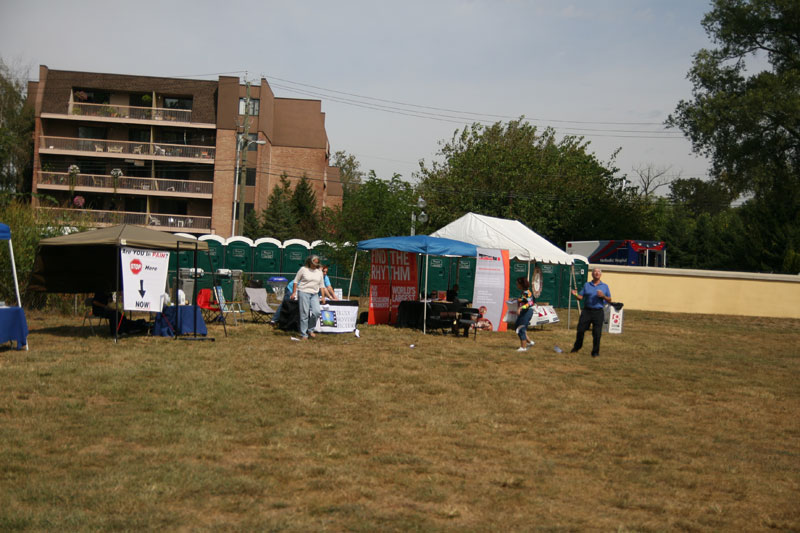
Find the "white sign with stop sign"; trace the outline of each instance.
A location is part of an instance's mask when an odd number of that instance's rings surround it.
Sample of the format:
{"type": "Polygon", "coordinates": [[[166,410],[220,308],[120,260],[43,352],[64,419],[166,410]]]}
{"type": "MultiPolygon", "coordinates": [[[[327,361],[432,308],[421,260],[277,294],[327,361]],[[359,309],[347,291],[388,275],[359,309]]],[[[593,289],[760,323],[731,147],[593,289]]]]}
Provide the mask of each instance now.
{"type": "Polygon", "coordinates": [[[165,290],[168,272],[169,252],[162,251],[123,247],[120,252],[121,258],[123,289],[123,309],[127,311],[161,312],[160,306],[161,297],[165,290]]]}

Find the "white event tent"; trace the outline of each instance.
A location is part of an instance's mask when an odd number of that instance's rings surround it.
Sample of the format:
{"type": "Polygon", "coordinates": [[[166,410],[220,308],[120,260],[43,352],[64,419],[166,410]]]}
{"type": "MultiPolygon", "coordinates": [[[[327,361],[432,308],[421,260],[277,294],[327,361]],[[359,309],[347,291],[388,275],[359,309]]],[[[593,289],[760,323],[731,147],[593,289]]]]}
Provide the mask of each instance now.
{"type": "Polygon", "coordinates": [[[572,265],[574,258],[517,220],[504,219],[472,213],[468,213],[429,235],[433,236],[458,240],[486,248],[505,249],[509,250],[509,258],[515,259],[522,261],[572,265]]]}

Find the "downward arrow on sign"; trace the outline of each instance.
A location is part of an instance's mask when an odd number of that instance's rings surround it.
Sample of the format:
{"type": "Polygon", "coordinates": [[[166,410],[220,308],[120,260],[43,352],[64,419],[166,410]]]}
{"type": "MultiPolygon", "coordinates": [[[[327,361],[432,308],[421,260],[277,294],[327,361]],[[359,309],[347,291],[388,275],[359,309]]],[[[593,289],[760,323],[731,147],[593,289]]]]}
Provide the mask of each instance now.
{"type": "Polygon", "coordinates": [[[143,298],[146,292],[143,286],[144,280],[140,280],[140,290],[138,291],[141,297],[143,298]]]}

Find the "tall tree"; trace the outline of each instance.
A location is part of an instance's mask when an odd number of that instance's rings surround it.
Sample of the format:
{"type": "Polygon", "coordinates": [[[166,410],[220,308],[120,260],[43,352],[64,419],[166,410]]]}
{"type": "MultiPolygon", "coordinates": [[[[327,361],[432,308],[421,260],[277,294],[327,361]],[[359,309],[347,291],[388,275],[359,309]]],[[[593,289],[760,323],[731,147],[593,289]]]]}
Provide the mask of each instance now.
{"type": "Polygon", "coordinates": [[[800,4],[795,0],[714,0],[710,11],[701,22],[716,48],[699,50],[688,75],[693,85],[693,100],[680,102],[666,124],[681,128],[692,141],[694,150],[709,157],[713,164],[714,175],[735,193],[752,193],[753,210],[767,209],[772,212],[770,228],[761,227],[761,218],[753,218],[754,225],[746,228],[754,237],[772,234],[770,239],[757,239],[766,248],[753,252],[768,259],[762,263],[765,270],[782,271],[789,257],[800,251],[800,235],[792,229],[800,226],[800,4]],[[767,69],[760,69],[761,59],[766,59],[767,69]]]}
{"type": "Polygon", "coordinates": [[[310,241],[320,238],[320,221],[316,206],[316,196],[305,174],[296,184],[291,197],[291,206],[297,221],[298,237],[310,241]]]}
{"type": "Polygon", "coordinates": [[[345,189],[355,186],[362,182],[365,173],[361,170],[359,161],[355,157],[355,156],[344,151],[336,151],[332,158],[332,165],[339,168],[340,180],[345,189]]]}
{"type": "Polygon", "coordinates": [[[558,141],[552,128],[541,131],[521,119],[504,124],[499,122],[491,126],[473,125],[455,133],[451,141],[441,143],[439,154],[443,162],[433,162],[429,168],[422,161],[417,176],[420,180],[419,191],[429,203],[432,227],[439,227],[470,211],[492,216],[517,219],[560,246],[566,241],[602,238],[649,238],[644,221],[646,202],[636,194],[635,188],[625,186],[613,163],[603,164],[588,150],[589,145],[580,138],[567,136],[558,141]]]}
{"type": "Polygon", "coordinates": [[[263,236],[271,237],[281,241],[296,237],[297,227],[297,220],[291,205],[292,192],[290,183],[287,176],[283,174],[280,179],[280,183],[274,187],[268,199],[268,206],[262,211],[261,220],[261,227],[263,236]]]}
{"type": "Polygon", "coordinates": [[[0,190],[12,193],[31,192],[31,169],[33,146],[34,115],[31,107],[25,105],[26,93],[26,85],[23,69],[11,67],[0,58],[0,190]]]}

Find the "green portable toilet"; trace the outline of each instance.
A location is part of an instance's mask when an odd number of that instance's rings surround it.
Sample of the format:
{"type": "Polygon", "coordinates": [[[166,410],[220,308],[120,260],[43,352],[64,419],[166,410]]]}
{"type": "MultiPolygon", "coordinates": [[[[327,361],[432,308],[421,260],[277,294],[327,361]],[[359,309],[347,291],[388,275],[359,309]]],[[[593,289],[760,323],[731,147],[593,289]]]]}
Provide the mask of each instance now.
{"type": "Polygon", "coordinates": [[[538,302],[558,307],[560,294],[559,289],[561,282],[562,265],[547,263],[538,263],[537,268],[541,270],[542,276],[541,294],[536,298],[538,302]]]}
{"type": "Polygon", "coordinates": [[[455,267],[456,272],[454,278],[454,282],[459,284],[458,298],[467,300],[472,303],[474,292],[474,287],[476,267],[476,259],[471,257],[462,257],[460,258],[454,258],[451,262],[455,267]]]}
{"type": "Polygon", "coordinates": [[[226,239],[225,256],[225,268],[232,270],[241,270],[245,275],[249,276],[253,269],[253,258],[254,244],[252,240],[247,237],[241,236],[235,236],[226,239]]]}
{"type": "Polygon", "coordinates": [[[517,298],[521,296],[521,291],[517,289],[516,282],[517,278],[524,277],[529,280],[532,278],[534,270],[533,265],[526,261],[522,261],[515,259],[511,259],[509,262],[509,298],[517,298]]]}
{"type": "MultiPolygon", "coordinates": [[[[169,293],[171,298],[174,298],[173,290],[175,287],[175,280],[178,269],[190,269],[194,267],[194,250],[183,249],[179,252],[173,249],[170,253],[168,272],[169,293]]],[[[186,233],[175,233],[176,236],[197,240],[197,237],[186,233]]],[[[193,294],[186,294],[187,300],[191,300],[193,294]]],[[[201,255],[205,255],[205,252],[198,251],[198,260],[201,255]]]]}
{"type": "Polygon", "coordinates": [[[230,301],[240,301],[243,297],[242,284],[248,280],[252,270],[254,243],[250,238],[242,236],[234,236],[226,239],[224,268],[233,272],[238,277],[225,277],[220,280],[225,298],[230,301]]]}
{"type": "MultiPolygon", "coordinates": [[[[427,282],[427,294],[440,291],[447,291],[450,286],[450,258],[441,256],[427,256],[428,271],[427,282]]],[[[419,294],[424,294],[426,285],[425,271],[426,259],[426,255],[418,254],[419,287],[419,294]]]]}
{"type": "Polygon", "coordinates": [[[268,281],[270,277],[277,276],[281,274],[282,243],[276,239],[267,237],[257,239],[254,243],[253,260],[253,279],[260,281],[264,288],[268,288],[268,281]]]}
{"type": "Polygon", "coordinates": [[[306,241],[302,239],[290,239],[283,242],[283,251],[282,258],[281,275],[292,281],[295,277],[297,272],[303,265],[310,252],[310,244],[306,241]]]}
{"type": "Polygon", "coordinates": [[[207,242],[208,248],[208,252],[198,253],[198,267],[204,271],[204,276],[198,280],[198,289],[208,288],[212,288],[213,279],[212,274],[218,270],[224,267],[225,241],[222,237],[215,235],[202,235],[198,240],[207,242]]]}
{"type": "MultiPolygon", "coordinates": [[[[573,258],[574,262],[575,285],[579,291],[589,279],[589,264],[588,259],[582,256],[571,254],[573,258]]],[[[571,267],[567,265],[562,266],[560,298],[560,307],[567,307],[569,304],[569,299],[571,287],[570,281],[571,275],[571,267]]],[[[574,298],[573,303],[574,306],[574,298]]]]}

